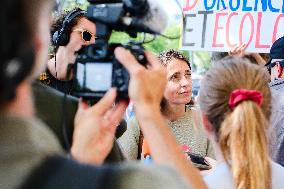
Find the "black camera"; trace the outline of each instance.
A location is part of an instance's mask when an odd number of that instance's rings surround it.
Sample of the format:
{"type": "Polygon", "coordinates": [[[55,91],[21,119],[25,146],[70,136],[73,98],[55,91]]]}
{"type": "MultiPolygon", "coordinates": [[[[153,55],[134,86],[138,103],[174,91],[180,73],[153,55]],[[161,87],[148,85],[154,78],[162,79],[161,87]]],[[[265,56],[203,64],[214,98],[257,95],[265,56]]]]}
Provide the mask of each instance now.
{"type": "Polygon", "coordinates": [[[89,0],[90,4],[87,9],[87,17],[96,24],[96,35],[98,38],[95,44],[84,47],[79,51],[74,67],[74,86],[73,95],[88,99],[93,99],[102,97],[110,87],[116,87],[118,92],[118,98],[123,99],[128,98],[129,75],[127,70],[114,58],[114,49],[119,46],[121,46],[131,51],[139,63],[146,66],[147,62],[144,53],[144,48],[142,47],[142,43],[135,42],[131,42],[127,44],[109,44],[108,41],[113,30],[126,32],[128,34],[132,37],[137,37],[138,32],[157,34],[159,29],[154,30],[148,27],[150,25],[159,25],[154,23],[149,17],[150,7],[147,0],[96,0],[89,0]]]}
{"type": "Polygon", "coordinates": [[[117,47],[121,46],[129,50],[134,56],[138,61],[138,62],[146,67],[147,61],[144,54],[144,49],[141,45],[137,44],[127,44],[129,45],[114,44],[110,45],[107,50],[107,54],[101,57],[98,53],[101,44],[97,43],[94,45],[85,47],[81,49],[78,55],[74,71],[75,71],[75,78],[74,95],[82,97],[86,99],[92,99],[101,98],[106,92],[109,88],[113,87],[117,87],[117,95],[118,99],[128,99],[128,89],[129,81],[130,77],[128,71],[115,59],[113,50],[117,47]]]}

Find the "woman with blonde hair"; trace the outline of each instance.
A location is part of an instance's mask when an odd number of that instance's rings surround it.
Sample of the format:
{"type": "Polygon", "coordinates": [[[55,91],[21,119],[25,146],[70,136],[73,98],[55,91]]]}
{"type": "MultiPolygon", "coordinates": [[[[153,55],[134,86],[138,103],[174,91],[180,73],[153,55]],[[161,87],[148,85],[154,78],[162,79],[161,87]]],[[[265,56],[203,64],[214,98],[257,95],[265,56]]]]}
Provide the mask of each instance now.
{"type": "Polygon", "coordinates": [[[271,96],[268,84],[269,78],[265,70],[257,65],[252,64],[246,60],[234,57],[227,57],[218,62],[209,70],[204,79],[201,86],[199,100],[201,110],[205,129],[215,148],[216,156],[218,163],[212,173],[206,176],[205,180],[209,188],[216,188],[259,189],[269,189],[284,188],[284,184],[282,181],[284,177],[284,168],[270,160],[268,153],[267,136],[267,132],[271,111],[271,96]]]}

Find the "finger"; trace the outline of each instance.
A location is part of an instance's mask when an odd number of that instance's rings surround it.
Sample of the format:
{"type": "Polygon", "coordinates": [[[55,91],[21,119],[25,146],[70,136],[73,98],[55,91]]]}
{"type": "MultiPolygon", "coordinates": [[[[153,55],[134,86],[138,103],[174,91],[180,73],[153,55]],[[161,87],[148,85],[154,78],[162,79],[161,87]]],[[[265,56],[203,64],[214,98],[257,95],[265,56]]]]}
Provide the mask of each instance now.
{"type": "Polygon", "coordinates": [[[87,103],[82,100],[82,98],[80,98],[78,104],[77,114],[78,113],[82,113],[81,112],[89,107],[87,103]]]}
{"type": "Polygon", "coordinates": [[[80,107],[79,108],[83,109],[87,109],[89,106],[87,102],[83,101],[83,100],[81,97],[79,100],[79,105],[80,107]]]}
{"type": "Polygon", "coordinates": [[[245,44],[244,47],[244,51],[248,48],[249,44],[245,44]]]}
{"type": "Polygon", "coordinates": [[[128,103],[124,101],[122,101],[118,103],[114,108],[110,110],[111,114],[111,117],[109,117],[109,124],[112,125],[118,126],[121,120],[122,119],[128,105],[128,103]]]}
{"type": "Polygon", "coordinates": [[[148,51],[145,51],[145,53],[148,63],[152,68],[157,69],[161,68],[162,66],[160,62],[156,56],[152,53],[148,51]]]}
{"type": "Polygon", "coordinates": [[[105,130],[106,131],[112,135],[114,136],[117,128],[119,124],[122,119],[126,109],[128,105],[128,103],[124,102],[119,102],[116,106],[116,107],[108,111],[111,113],[111,117],[107,118],[109,119],[104,119],[104,123],[103,126],[105,130]]]}
{"type": "Polygon", "coordinates": [[[243,57],[247,54],[245,51],[247,47],[247,44],[245,43],[244,42],[240,48],[240,56],[243,57]]]}
{"type": "Polygon", "coordinates": [[[242,53],[241,48],[241,46],[238,46],[236,49],[236,53],[234,54],[240,55],[242,53]]]}
{"type": "Polygon", "coordinates": [[[115,101],[116,95],[116,90],[115,88],[111,88],[98,103],[91,107],[91,110],[92,112],[102,116],[111,108],[115,101]]]}
{"type": "Polygon", "coordinates": [[[113,107],[111,108],[105,112],[105,114],[103,116],[103,121],[104,121],[106,125],[113,125],[111,122],[111,118],[113,115],[113,114],[115,107],[113,107]]]}
{"type": "Polygon", "coordinates": [[[118,61],[128,70],[130,74],[134,73],[137,69],[139,69],[143,68],[143,66],[139,64],[133,55],[127,50],[121,47],[117,47],[115,50],[115,56],[118,61]]]}
{"type": "Polygon", "coordinates": [[[238,44],[234,44],[230,49],[230,52],[236,51],[235,50],[238,46],[238,44]]]}
{"type": "Polygon", "coordinates": [[[231,52],[231,56],[232,55],[236,53],[236,48],[237,50],[238,46],[236,46],[232,48],[230,52],[231,52]]]}
{"type": "Polygon", "coordinates": [[[113,109],[112,107],[111,109],[107,110],[107,111],[103,116],[104,121],[107,121],[107,123],[110,119],[112,115],[113,109]]]}
{"type": "Polygon", "coordinates": [[[247,45],[248,44],[243,43],[240,48],[241,51],[244,51],[246,49],[247,45]]]}

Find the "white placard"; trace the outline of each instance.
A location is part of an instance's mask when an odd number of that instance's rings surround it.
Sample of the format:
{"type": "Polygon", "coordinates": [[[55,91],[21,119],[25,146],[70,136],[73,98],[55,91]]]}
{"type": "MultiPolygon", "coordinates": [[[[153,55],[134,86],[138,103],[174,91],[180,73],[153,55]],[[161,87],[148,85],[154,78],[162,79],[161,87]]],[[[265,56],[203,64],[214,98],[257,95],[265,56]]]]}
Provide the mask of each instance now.
{"type": "Polygon", "coordinates": [[[247,51],[252,52],[263,52],[268,53],[273,42],[284,35],[284,0],[183,0],[183,9],[185,17],[185,21],[183,24],[183,28],[182,49],[186,50],[219,51],[228,51],[233,45],[245,43],[248,44],[247,51]]]}

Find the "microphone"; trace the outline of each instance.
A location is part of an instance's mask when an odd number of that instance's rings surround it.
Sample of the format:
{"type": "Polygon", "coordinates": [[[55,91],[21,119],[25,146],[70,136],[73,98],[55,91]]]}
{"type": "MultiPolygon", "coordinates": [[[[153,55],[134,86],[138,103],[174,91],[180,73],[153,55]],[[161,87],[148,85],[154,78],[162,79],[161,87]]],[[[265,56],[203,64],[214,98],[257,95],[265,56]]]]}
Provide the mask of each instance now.
{"type": "Polygon", "coordinates": [[[123,118],[118,126],[117,126],[115,135],[117,139],[121,137],[127,129],[127,123],[123,118]]]}
{"type": "Polygon", "coordinates": [[[123,0],[123,4],[124,4],[127,11],[133,16],[140,17],[144,17],[142,16],[146,15],[149,10],[149,4],[147,0],[123,0]]]}
{"type": "Polygon", "coordinates": [[[139,32],[144,32],[154,34],[158,34],[162,33],[165,28],[166,28],[168,20],[168,16],[164,9],[163,9],[158,0],[123,0],[124,5],[125,3],[126,8],[129,12],[133,14],[133,17],[124,17],[122,20],[125,25],[129,26],[129,28],[136,30],[139,32]]]}

